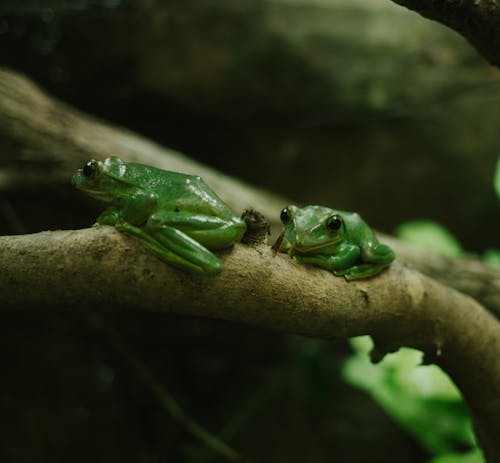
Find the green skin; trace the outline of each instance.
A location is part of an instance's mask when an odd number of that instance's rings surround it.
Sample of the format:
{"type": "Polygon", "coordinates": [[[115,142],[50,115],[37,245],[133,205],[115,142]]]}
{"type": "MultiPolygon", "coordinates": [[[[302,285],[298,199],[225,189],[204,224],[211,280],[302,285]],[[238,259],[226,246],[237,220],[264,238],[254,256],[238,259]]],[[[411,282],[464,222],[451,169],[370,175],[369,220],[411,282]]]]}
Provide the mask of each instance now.
{"type": "Polygon", "coordinates": [[[222,268],[222,263],[210,250],[227,247],[241,240],[246,230],[246,223],[234,214],[231,210],[204,182],[200,177],[167,171],[141,164],[124,162],[117,157],[110,157],[102,161],[93,160],[77,171],[72,180],[74,186],[95,198],[109,203],[109,207],[97,218],[96,225],[110,225],[134,238],[160,259],[179,268],[198,274],[209,275],[217,274],[222,268]]]}
{"type": "Polygon", "coordinates": [[[279,250],[287,253],[294,259],[303,264],[310,264],[322,267],[331,271],[338,276],[344,276],[347,281],[356,279],[372,277],[388,267],[396,256],[390,247],[380,243],[371,229],[361,218],[357,213],[334,210],[326,207],[312,205],[301,208],[294,206],[289,206],[283,210],[281,215],[284,226],[283,241],[279,250]]]}

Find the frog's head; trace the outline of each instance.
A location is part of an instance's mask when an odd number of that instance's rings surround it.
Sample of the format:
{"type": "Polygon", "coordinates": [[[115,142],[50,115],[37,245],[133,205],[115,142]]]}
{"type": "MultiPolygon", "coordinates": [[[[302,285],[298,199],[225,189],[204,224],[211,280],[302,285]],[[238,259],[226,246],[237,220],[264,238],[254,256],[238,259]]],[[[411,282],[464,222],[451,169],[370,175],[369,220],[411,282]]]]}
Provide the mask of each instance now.
{"type": "Polygon", "coordinates": [[[284,236],[289,245],[288,249],[290,255],[306,253],[324,253],[327,247],[336,245],[344,239],[345,227],[342,216],[336,211],[326,207],[313,205],[301,208],[292,205],[285,208],[281,211],[281,220],[284,226],[284,236]]]}
{"type": "Polygon", "coordinates": [[[127,182],[123,181],[126,169],[126,165],[119,157],[109,157],[103,161],[93,160],[89,161],[84,167],[76,172],[72,179],[72,184],[77,188],[87,193],[94,198],[104,201],[110,201],[118,196],[118,194],[123,192],[127,182]]]}

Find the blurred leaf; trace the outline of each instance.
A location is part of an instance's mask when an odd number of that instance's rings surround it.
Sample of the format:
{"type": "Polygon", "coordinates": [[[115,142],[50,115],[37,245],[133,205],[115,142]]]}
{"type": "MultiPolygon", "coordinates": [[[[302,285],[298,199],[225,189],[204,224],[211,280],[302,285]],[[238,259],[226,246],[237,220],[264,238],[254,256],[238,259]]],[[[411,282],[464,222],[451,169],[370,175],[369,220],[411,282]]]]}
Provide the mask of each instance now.
{"type": "Polygon", "coordinates": [[[421,220],[417,221],[412,221],[404,223],[397,228],[395,233],[401,239],[415,246],[428,251],[451,257],[456,257],[463,254],[463,250],[459,242],[451,233],[438,223],[426,220],[421,220]]]}
{"type": "Polygon", "coordinates": [[[413,349],[404,348],[396,353],[387,355],[381,363],[375,365],[370,362],[368,354],[372,346],[372,342],[369,336],[351,339],[351,344],[356,353],[344,363],[342,371],[343,378],[351,384],[367,391],[397,422],[420,441],[422,445],[435,455],[453,452],[465,446],[474,447],[472,430],[465,407],[458,390],[445,373],[435,365],[425,366],[420,365],[422,353],[413,349]]]}
{"type": "Polygon", "coordinates": [[[463,454],[454,453],[441,455],[432,459],[429,463],[483,463],[485,460],[482,451],[478,449],[475,449],[471,451],[463,454]]]}
{"type": "Polygon", "coordinates": [[[482,257],[483,261],[491,266],[500,267],[500,250],[499,250],[491,248],[485,251],[482,257]]]}
{"type": "Polygon", "coordinates": [[[497,161],[496,168],[496,170],[494,176],[494,187],[496,191],[499,198],[500,198],[500,155],[497,161]]]}

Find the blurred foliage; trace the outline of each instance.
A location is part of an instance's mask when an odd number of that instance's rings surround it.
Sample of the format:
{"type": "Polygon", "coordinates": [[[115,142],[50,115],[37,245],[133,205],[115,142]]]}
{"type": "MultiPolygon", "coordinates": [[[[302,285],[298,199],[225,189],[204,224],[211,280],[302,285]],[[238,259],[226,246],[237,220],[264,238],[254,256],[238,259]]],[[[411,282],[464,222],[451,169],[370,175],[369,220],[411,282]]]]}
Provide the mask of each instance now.
{"type": "Polygon", "coordinates": [[[459,242],[451,233],[438,223],[428,220],[418,220],[404,223],[396,229],[395,234],[401,239],[409,243],[426,251],[435,253],[450,257],[457,257],[463,254],[463,249],[459,242]]]}
{"type": "Polygon", "coordinates": [[[486,250],[483,255],[482,258],[483,261],[491,266],[500,267],[500,250],[495,249],[491,248],[486,250]]]}
{"type": "MultiPolygon", "coordinates": [[[[490,248],[485,250],[482,257],[483,261],[488,264],[493,266],[500,267],[500,250],[498,249],[490,248]]],[[[500,155],[498,158],[494,175],[493,184],[495,190],[500,200],[500,155]]]]}
{"type": "MultiPolygon", "coordinates": [[[[471,450],[474,446],[473,435],[467,412],[459,392],[447,375],[434,365],[420,366],[422,353],[413,349],[404,348],[393,354],[389,354],[377,365],[370,363],[368,354],[373,344],[368,336],[351,339],[351,345],[356,353],[344,363],[342,374],[346,381],[368,392],[391,417],[419,440],[424,447],[436,456],[448,456],[466,448],[471,450]]],[[[475,458],[463,461],[479,462],[483,460],[475,458]]],[[[433,460],[433,463],[437,461],[459,461],[450,459],[448,460],[433,460]]]]}
{"type": "Polygon", "coordinates": [[[478,448],[469,452],[460,454],[458,453],[452,453],[441,455],[437,457],[432,459],[430,463],[482,463],[484,460],[482,453],[478,448]]]}
{"type": "MultiPolygon", "coordinates": [[[[450,257],[457,257],[464,255],[465,251],[457,238],[439,223],[429,220],[416,220],[403,223],[395,229],[395,235],[399,238],[423,250],[450,257]]],[[[481,259],[489,265],[496,266],[500,266],[500,249],[488,248],[481,254],[481,259]]],[[[493,179],[493,186],[500,199],[500,157],[498,157],[493,179]]]]}
{"type": "Polygon", "coordinates": [[[494,176],[494,187],[497,194],[500,199],[500,155],[497,161],[496,168],[494,176]]]}

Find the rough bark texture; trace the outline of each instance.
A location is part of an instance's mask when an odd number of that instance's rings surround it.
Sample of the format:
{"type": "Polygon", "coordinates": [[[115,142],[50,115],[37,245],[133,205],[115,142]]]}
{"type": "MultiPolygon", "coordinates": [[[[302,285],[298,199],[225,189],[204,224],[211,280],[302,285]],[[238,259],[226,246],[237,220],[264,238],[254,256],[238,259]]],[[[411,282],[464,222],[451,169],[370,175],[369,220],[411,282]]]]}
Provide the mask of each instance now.
{"type": "Polygon", "coordinates": [[[483,56],[494,66],[500,67],[500,6],[496,0],[392,0],[396,3],[418,12],[424,17],[438,21],[457,31],[469,40],[483,56]]]}
{"type": "Polygon", "coordinates": [[[451,258],[428,253],[424,253],[406,244],[387,236],[383,236],[382,240],[393,247],[401,261],[417,269],[422,273],[442,283],[474,298],[496,315],[500,320],[500,272],[498,268],[491,267],[474,258],[451,258]]]}
{"type": "MultiPolygon", "coordinates": [[[[103,158],[110,155],[116,155],[127,161],[136,161],[157,166],[165,169],[201,175],[204,179],[235,211],[240,212],[247,208],[253,208],[264,214],[276,233],[280,231],[279,212],[290,200],[263,191],[228,177],[206,166],[191,160],[179,153],[163,147],[124,129],[110,126],[48,96],[29,80],[17,74],[3,70],[0,74],[0,191],[30,187],[43,187],[49,184],[59,184],[68,185],[72,173],[91,158],[103,158]]],[[[389,240],[402,262],[406,262],[428,275],[475,298],[500,318],[500,272],[474,260],[453,260],[427,254],[423,256],[419,252],[396,240],[389,240]]]]}
{"type": "Polygon", "coordinates": [[[38,234],[0,238],[0,291],[3,310],[31,310],[44,311],[57,306],[67,310],[97,306],[117,310],[130,309],[225,319],[314,337],[335,338],[371,334],[380,352],[387,352],[404,345],[422,349],[430,359],[449,373],[463,393],[474,420],[480,441],[490,462],[500,460],[500,447],[497,437],[500,432],[500,322],[474,300],[396,263],[377,278],[349,283],[323,270],[298,265],[282,254],[275,257],[268,246],[251,247],[240,244],[223,254],[224,271],[215,278],[194,277],[174,269],[148,254],[140,245],[108,227],[75,231],[44,232],[38,234]]]}

